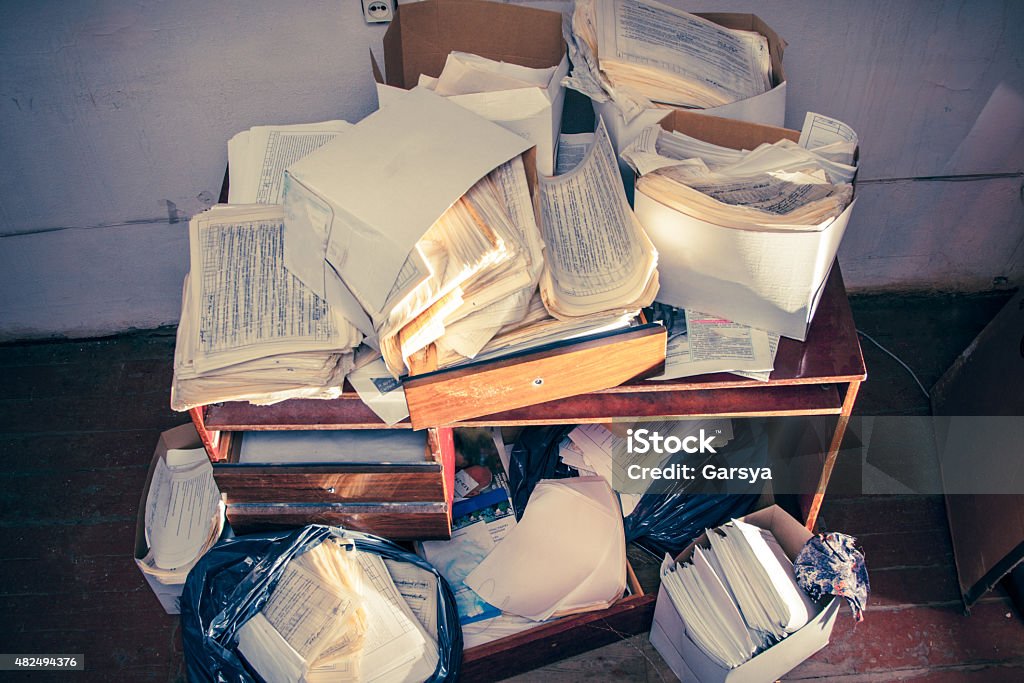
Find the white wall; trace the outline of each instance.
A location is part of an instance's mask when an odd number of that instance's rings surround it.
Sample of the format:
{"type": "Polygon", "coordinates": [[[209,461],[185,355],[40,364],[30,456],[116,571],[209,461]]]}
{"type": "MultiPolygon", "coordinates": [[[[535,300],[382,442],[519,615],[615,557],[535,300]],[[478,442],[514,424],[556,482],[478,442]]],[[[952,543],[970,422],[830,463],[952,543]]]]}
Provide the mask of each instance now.
{"type": "MultiPolygon", "coordinates": [[[[293,1],[63,2],[0,3],[0,311],[0,339],[64,334],[78,337],[175,322],[178,316],[181,280],[186,269],[187,217],[215,200],[223,176],[227,137],[252,125],[338,118],[356,120],[376,107],[367,50],[379,48],[383,28],[364,25],[357,0],[293,1]]],[[[790,42],[785,61],[789,82],[789,126],[798,128],[808,108],[837,116],[857,128],[862,140],[859,202],[840,255],[849,286],[856,288],[985,289],[999,276],[1018,284],[1024,277],[1024,214],[1021,171],[1024,164],[1024,2],[849,2],[717,0],[701,5],[676,1],[691,10],[756,11],[790,42]],[[1002,174],[981,179],[926,180],[922,177],[1002,174]]]]}

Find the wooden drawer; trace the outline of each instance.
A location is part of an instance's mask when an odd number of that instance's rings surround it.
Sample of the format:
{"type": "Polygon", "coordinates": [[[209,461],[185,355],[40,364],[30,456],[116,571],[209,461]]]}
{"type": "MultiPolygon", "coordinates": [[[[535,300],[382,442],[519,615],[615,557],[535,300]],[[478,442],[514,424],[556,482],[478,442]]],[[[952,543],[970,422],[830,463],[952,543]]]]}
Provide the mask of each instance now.
{"type": "Polygon", "coordinates": [[[236,534],[297,528],[310,524],[326,524],[371,533],[397,541],[416,540],[442,540],[450,538],[451,532],[450,506],[445,502],[353,503],[231,503],[229,498],[226,510],[227,519],[236,534]]]}
{"type": "Polygon", "coordinates": [[[627,581],[632,593],[607,609],[570,616],[503,638],[465,650],[460,680],[486,682],[500,680],[650,630],[656,601],[656,591],[645,592],[630,564],[627,568],[627,581]]]}
{"type": "Polygon", "coordinates": [[[222,438],[227,439],[225,460],[213,463],[214,477],[227,505],[227,519],[237,534],[275,529],[292,528],[314,523],[335,525],[372,533],[396,540],[449,538],[454,469],[454,449],[451,430],[429,430],[426,434],[426,446],[421,462],[383,462],[385,453],[369,452],[364,462],[315,462],[255,463],[239,462],[246,432],[222,432],[222,438]]]}

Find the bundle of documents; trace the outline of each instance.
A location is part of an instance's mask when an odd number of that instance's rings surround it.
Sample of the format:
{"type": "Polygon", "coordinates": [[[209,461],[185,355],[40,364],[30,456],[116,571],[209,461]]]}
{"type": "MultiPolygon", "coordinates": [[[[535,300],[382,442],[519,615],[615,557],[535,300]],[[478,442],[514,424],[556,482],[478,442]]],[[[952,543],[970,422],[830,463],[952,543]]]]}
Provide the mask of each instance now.
{"type": "Polygon", "coordinates": [[[561,320],[594,319],[610,315],[635,314],[653,301],[658,289],[657,252],[630,208],[622,185],[616,157],[603,122],[599,121],[593,144],[576,167],[558,176],[539,178],[538,199],[541,232],[546,246],[545,267],[540,287],[543,302],[551,315],[561,320]]]}
{"type": "Polygon", "coordinates": [[[235,135],[228,142],[229,204],[280,204],[282,200],[284,171],[288,166],[331,141],[341,132],[352,125],[344,120],[333,120],[316,123],[291,125],[256,126],[235,135]]]}
{"type": "Polygon", "coordinates": [[[813,128],[812,118],[825,118],[812,113],[800,143],[786,139],[763,144],[750,151],[737,150],[708,143],[675,131],[667,131],[657,126],[648,127],[621,155],[641,176],[636,185],[636,191],[691,218],[724,227],[751,230],[796,230],[819,229],[837,218],[852,201],[855,167],[853,160],[857,142],[852,130],[841,139],[830,139],[823,146],[808,137],[807,131],[813,128]]]}
{"type": "Polygon", "coordinates": [[[204,449],[193,449],[171,449],[156,461],[145,506],[145,538],[149,551],[140,561],[140,566],[144,572],[165,584],[183,584],[190,568],[216,543],[224,527],[224,506],[213,478],[212,467],[204,449]]]}
{"type": "Polygon", "coordinates": [[[478,182],[430,228],[418,244],[433,274],[394,305],[379,330],[381,351],[386,364],[396,374],[402,374],[409,358],[442,339],[459,355],[472,358],[502,326],[521,319],[540,276],[543,259],[540,238],[530,207],[530,200],[522,158],[515,157],[478,182]]]}
{"type": "Polygon", "coordinates": [[[772,87],[771,63],[767,39],[757,32],[728,29],[702,18],[651,0],[576,0],[567,39],[574,72],[564,83],[599,102],[616,101],[628,121],[655,103],[690,108],[711,108],[765,93],[772,87]]]}
{"type": "Polygon", "coordinates": [[[376,555],[355,550],[353,545],[329,539],[288,562],[263,608],[238,630],[238,651],[263,679],[275,683],[323,683],[343,681],[419,681],[431,677],[437,665],[436,633],[428,633],[399,591],[384,560],[376,555]]]}
{"type": "Polygon", "coordinates": [[[519,323],[529,311],[530,298],[539,280],[543,304],[553,318],[605,322],[608,316],[635,312],[652,301],[657,288],[656,253],[626,203],[611,147],[603,130],[578,168],[560,177],[540,179],[537,191],[540,221],[536,222],[522,154],[529,142],[422,88],[393,95],[389,104],[286,169],[284,202],[286,211],[285,252],[287,267],[315,292],[344,313],[380,350],[386,365],[395,378],[405,373],[412,357],[431,351],[451,362],[475,358],[502,328],[519,323]]]}
{"type": "Polygon", "coordinates": [[[632,427],[681,439],[704,432],[713,434],[712,443],[717,448],[726,446],[733,437],[732,422],[728,419],[712,419],[668,420],[637,423],[633,425],[616,424],[611,426],[615,431],[603,425],[595,424],[581,425],[572,430],[559,445],[559,457],[563,463],[577,470],[581,475],[602,477],[618,494],[623,516],[631,515],[645,492],[639,486],[649,486],[652,482],[648,480],[637,481],[627,476],[628,469],[632,464],[647,467],[659,467],[670,457],[663,453],[631,453],[627,441],[628,430],[632,427]]]}
{"type": "Polygon", "coordinates": [[[687,634],[708,656],[725,668],[734,668],[807,624],[820,610],[796,583],[791,564],[772,532],[735,519],[719,528],[707,532],[710,550],[695,546],[691,560],[681,565],[667,555],[661,569],[662,583],[686,625],[687,634]]]}
{"type": "Polygon", "coordinates": [[[779,342],[779,335],[736,323],[720,317],[691,310],[684,310],[656,302],[648,311],[648,319],[665,325],[668,331],[665,367],[664,373],[648,380],[666,380],[711,373],[728,372],[759,381],[768,381],[773,369],[779,342]]]}
{"type": "Polygon", "coordinates": [[[340,395],[343,380],[352,363],[352,351],[363,337],[354,326],[284,267],[284,216],[280,206],[220,205],[194,216],[189,225],[191,267],[184,286],[181,320],[178,327],[171,401],[172,409],[181,410],[219,401],[246,400],[256,403],[270,403],[294,397],[335,397],[340,395]]]}
{"type": "Polygon", "coordinates": [[[478,361],[491,360],[537,349],[552,344],[590,335],[605,333],[630,327],[636,323],[635,313],[631,311],[601,315],[575,320],[561,320],[551,316],[544,304],[539,292],[535,291],[524,317],[520,320],[502,327],[477,353],[471,356],[461,354],[450,347],[451,341],[447,335],[436,343],[438,367],[455,367],[473,360],[478,361]]]}

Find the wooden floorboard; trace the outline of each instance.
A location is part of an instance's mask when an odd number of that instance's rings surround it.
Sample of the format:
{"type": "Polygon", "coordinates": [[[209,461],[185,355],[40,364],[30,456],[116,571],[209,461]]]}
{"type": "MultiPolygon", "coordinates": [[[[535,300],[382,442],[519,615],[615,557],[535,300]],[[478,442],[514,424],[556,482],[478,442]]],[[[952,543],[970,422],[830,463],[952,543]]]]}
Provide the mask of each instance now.
{"type": "MultiPolygon", "coordinates": [[[[141,488],[159,431],[187,421],[187,416],[170,411],[168,398],[174,341],[172,330],[163,330],[98,340],[0,345],[0,548],[0,642],[5,652],[85,652],[88,670],[83,674],[33,674],[32,681],[185,681],[179,620],[164,613],[131,558],[141,488]]],[[[827,497],[820,517],[824,526],[857,535],[866,553],[874,589],[865,621],[855,626],[846,609],[840,615],[830,645],[787,675],[785,680],[967,682],[1024,680],[1024,629],[1007,598],[998,590],[985,597],[966,617],[961,604],[941,496],[838,496],[827,497]]],[[[859,327],[905,358],[928,388],[1000,307],[1006,295],[973,297],[855,297],[851,303],[859,327]]],[[[517,682],[671,681],[675,679],[644,634],[516,677],[517,682]]],[[[859,414],[927,414],[928,401],[903,369],[881,351],[864,342],[869,375],[856,406],[859,414]]],[[[649,581],[658,564],[633,557],[649,581]]]]}

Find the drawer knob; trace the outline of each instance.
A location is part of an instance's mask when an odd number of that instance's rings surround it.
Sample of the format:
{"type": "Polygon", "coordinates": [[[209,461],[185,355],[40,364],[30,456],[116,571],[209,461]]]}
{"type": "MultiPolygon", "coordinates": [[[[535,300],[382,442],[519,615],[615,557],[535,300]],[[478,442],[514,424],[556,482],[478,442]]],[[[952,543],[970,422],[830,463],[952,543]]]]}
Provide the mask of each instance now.
{"type": "Polygon", "coordinates": [[[326,488],[326,492],[331,494],[335,493],[335,487],[331,486],[326,488]]]}
{"type": "Polygon", "coordinates": [[[539,386],[543,385],[544,381],[543,378],[537,378],[533,380],[533,385],[535,386],[539,386]]]}

